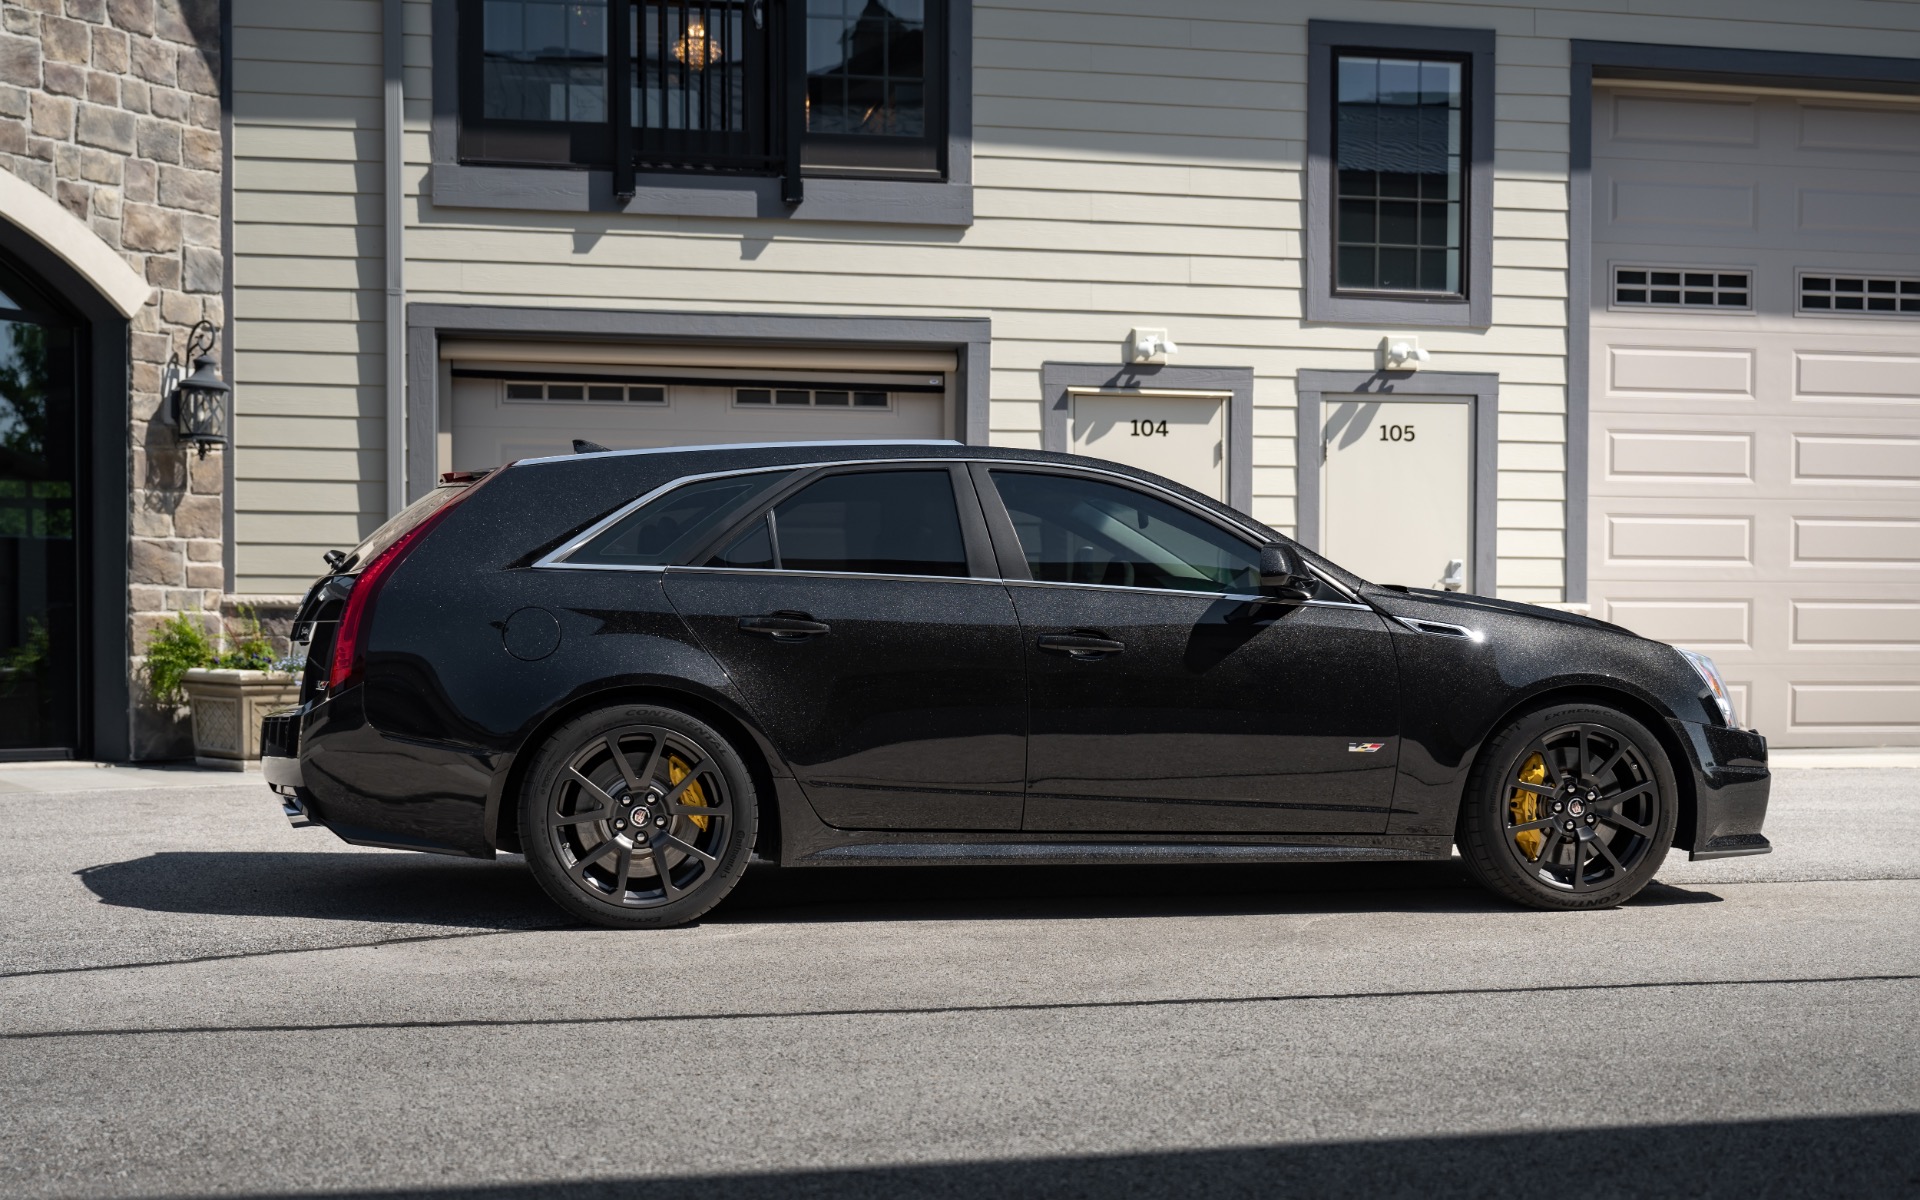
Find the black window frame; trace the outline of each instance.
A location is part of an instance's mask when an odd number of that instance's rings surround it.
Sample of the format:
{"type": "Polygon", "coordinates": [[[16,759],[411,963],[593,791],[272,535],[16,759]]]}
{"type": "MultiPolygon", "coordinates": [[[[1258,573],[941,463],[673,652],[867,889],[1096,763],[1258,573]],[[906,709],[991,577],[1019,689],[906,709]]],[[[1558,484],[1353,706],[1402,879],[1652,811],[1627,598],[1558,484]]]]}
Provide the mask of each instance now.
{"type": "MultiPolygon", "coordinates": [[[[780,485],[756,495],[748,509],[716,527],[717,532],[665,569],[676,570],[802,574],[812,577],[893,578],[947,582],[997,581],[999,573],[973,480],[964,464],[948,460],[884,459],[831,464],[813,469],[776,468],[794,473],[780,485]],[[886,572],[824,571],[786,567],[780,553],[777,530],[769,530],[775,566],[763,568],[715,565],[710,560],[729,549],[756,524],[766,524],[769,514],[806,489],[830,476],[903,471],[942,473],[947,477],[960,528],[967,570],[964,575],[917,575],[886,572]]],[[[748,475],[775,468],[755,468],[748,475]]],[[[678,486],[694,480],[680,480],[678,486]]]]}
{"type": "Polygon", "coordinates": [[[1302,289],[1304,317],[1311,321],[1397,325],[1484,327],[1491,325],[1493,146],[1495,79],[1493,30],[1322,21],[1309,21],[1308,137],[1303,222],[1305,238],[1302,289]],[[1338,62],[1344,55],[1455,61],[1463,64],[1460,291],[1456,293],[1342,289],[1337,286],[1337,164],[1335,160],[1338,62]]]}
{"type": "Polygon", "coordinates": [[[798,204],[804,178],[946,182],[952,178],[953,90],[951,41],[971,25],[954,21],[954,10],[967,0],[925,0],[926,132],[918,137],[848,134],[808,134],[805,129],[806,70],[804,18],[806,0],[765,0],[768,29],[764,67],[774,78],[750,81],[749,108],[760,144],[723,153],[698,146],[694,137],[647,138],[632,122],[621,83],[635,69],[628,36],[647,11],[645,0],[608,0],[605,122],[548,122],[490,118],[483,115],[484,0],[449,0],[456,12],[455,101],[457,128],[453,161],[461,166],[612,171],[615,196],[631,197],[637,174],[680,176],[691,180],[724,175],[788,178],[784,200],[798,204]],[[662,147],[676,143],[686,146],[682,154],[662,156],[662,147]]]}
{"type": "MultiPolygon", "coordinates": [[[[484,0],[459,0],[458,60],[459,161],[491,165],[572,168],[607,167],[614,161],[614,123],[610,120],[599,122],[566,122],[489,118],[483,114],[484,0]],[[564,143],[565,153],[520,153],[543,143],[557,150],[564,143]]],[[[609,28],[606,76],[602,84],[607,110],[612,112],[612,74],[614,69],[609,28]]],[[[620,0],[605,0],[610,22],[614,4],[620,0]]]]}

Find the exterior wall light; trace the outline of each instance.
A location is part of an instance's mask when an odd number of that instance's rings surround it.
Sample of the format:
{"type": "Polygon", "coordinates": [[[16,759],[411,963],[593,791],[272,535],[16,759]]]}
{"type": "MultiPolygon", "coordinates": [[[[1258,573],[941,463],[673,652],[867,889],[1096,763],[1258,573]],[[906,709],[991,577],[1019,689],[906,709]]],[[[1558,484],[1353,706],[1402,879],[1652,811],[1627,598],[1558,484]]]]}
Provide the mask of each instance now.
{"type": "Polygon", "coordinates": [[[191,374],[184,374],[179,355],[169,363],[169,374],[176,381],[171,391],[172,417],[177,437],[184,443],[191,442],[197,447],[199,457],[204,458],[211,446],[229,444],[227,417],[231,386],[220,377],[217,363],[211,353],[218,333],[209,321],[202,320],[193,327],[188,336],[184,357],[194,365],[191,374]]]}

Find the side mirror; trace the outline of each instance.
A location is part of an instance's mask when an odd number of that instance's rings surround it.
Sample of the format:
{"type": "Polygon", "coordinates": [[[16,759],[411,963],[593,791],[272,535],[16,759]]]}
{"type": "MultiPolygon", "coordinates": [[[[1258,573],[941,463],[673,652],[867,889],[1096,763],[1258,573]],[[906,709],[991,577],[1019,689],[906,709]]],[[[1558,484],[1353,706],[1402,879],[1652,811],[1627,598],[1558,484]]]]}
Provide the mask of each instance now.
{"type": "Polygon", "coordinates": [[[1262,547],[1259,560],[1260,589],[1267,597],[1284,602],[1302,602],[1311,598],[1315,590],[1316,580],[1303,569],[1288,547],[1275,543],[1262,547]]]}

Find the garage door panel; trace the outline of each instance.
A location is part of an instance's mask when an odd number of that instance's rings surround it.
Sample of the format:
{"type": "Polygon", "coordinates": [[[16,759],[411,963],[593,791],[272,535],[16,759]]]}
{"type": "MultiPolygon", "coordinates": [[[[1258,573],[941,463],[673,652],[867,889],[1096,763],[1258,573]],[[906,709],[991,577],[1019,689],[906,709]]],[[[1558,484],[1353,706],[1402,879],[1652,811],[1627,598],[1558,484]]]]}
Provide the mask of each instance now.
{"type": "Polygon", "coordinates": [[[1743,716],[1783,745],[1920,744],[1920,320],[1798,312],[1800,275],[1920,278],[1920,107],[1759,97],[1654,94],[1602,88],[1596,92],[1594,271],[1591,320],[1589,577],[1595,614],[1649,635],[1714,654],[1743,716]],[[1750,272],[1752,311],[1611,307],[1614,265],[1750,272]]]}
{"type": "MultiPolygon", "coordinates": [[[[1920,352],[1899,353],[1883,347],[1874,352],[1827,349],[1802,351],[1794,355],[1794,399],[1802,401],[1888,402],[1906,405],[1920,405],[1920,352]]],[[[1920,334],[1920,324],[1902,331],[1909,340],[1920,334]]]]}
{"type": "Polygon", "coordinates": [[[1920,156],[1920,107],[1886,108],[1818,102],[1800,104],[1798,147],[1809,150],[1869,151],[1920,156]]]}

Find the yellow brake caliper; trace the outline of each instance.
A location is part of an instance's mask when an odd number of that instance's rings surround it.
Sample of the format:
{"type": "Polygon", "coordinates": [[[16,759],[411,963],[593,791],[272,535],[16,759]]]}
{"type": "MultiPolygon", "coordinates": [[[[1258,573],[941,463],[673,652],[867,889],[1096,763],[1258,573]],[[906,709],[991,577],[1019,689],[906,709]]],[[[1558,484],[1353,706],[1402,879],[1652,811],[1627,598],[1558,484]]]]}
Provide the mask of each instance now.
{"type": "MultiPolygon", "coordinates": [[[[1510,798],[1510,810],[1514,824],[1527,824],[1541,819],[1545,799],[1536,793],[1517,787],[1510,798]]],[[[1515,840],[1530,861],[1537,858],[1544,842],[1544,834],[1538,830],[1525,830],[1515,834],[1515,840]]],[[[1543,785],[1546,781],[1546,766],[1543,757],[1536,753],[1527,760],[1519,776],[1522,782],[1543,785]]]]}
{"type": "MultiPolygon", "coordinates": [[[[708,807],[701,783],[697,782],[688,787],[681,797],[680,802],[688,806],[701,807],[708,807]]],[[[691,770],[679,757],[669,756],[668,761],[670,783],[677,786],[691,770]]],[[[690,816],[687,818],[704,833],[708,829],[710,817],[690,816]]]]}

